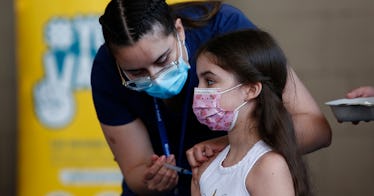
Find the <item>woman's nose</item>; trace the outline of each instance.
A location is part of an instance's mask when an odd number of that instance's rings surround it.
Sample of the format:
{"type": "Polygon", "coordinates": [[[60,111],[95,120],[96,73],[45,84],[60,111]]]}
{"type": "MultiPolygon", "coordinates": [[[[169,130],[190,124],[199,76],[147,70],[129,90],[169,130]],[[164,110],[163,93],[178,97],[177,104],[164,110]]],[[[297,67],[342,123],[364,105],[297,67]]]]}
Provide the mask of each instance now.
{"type": "Polygon", "coordinates": [[[159,73],[162,69],[162,67],[160,66],[150,65],[147,69],[148,72],[151,77],[153,77],[157,75],[157,73],[159,73]]]}

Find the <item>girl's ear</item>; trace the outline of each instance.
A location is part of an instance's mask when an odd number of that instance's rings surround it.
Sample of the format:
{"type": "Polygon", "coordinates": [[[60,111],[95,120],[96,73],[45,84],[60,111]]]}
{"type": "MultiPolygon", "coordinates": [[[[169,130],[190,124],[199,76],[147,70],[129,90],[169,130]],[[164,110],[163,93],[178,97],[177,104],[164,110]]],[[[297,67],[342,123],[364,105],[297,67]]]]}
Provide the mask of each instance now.
{"type": "Polygon", "coordinates": [[[184,28],[182,22],[180,18],[177,18],[175,22],[175,27],[176,29],[180,40],[184,43],[185,39],[185,33],[184,28]]]}
{"type": "Polygon", "coordinates": [[[262,87],[262,83],[260,82],[255,82],[257,83],[253,83],[251,84],[245,85],[246,91],[246,101],[248,101],[252,99],[254,99],[261,93],[262,87]]]}

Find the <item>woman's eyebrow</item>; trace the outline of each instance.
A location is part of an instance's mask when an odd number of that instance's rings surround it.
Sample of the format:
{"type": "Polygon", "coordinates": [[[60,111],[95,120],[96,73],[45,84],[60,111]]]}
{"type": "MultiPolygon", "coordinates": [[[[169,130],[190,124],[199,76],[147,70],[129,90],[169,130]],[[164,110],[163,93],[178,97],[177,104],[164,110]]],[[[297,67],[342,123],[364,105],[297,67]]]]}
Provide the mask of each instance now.
{"type": "MultiPolygon", "coordinates": [[[[170,53],[170,48],[168,49],[157,58],[153,63],[154,64],[155,64],[161,60],[159,59],[163,59],[162,58],[170,53]]],[[[124,69],[122,70],[130,72],[134,71],[137,71],[142,69],[144,68],[140,68],[136,69],[124,69]]]]}
{"type": "Polygon", "coordinates": [[[159,62],[163,57],[169,54],[170,54],[171,49],[169,47],[165,52],[160,55],[153,63],[155,64],[159,62]]]}

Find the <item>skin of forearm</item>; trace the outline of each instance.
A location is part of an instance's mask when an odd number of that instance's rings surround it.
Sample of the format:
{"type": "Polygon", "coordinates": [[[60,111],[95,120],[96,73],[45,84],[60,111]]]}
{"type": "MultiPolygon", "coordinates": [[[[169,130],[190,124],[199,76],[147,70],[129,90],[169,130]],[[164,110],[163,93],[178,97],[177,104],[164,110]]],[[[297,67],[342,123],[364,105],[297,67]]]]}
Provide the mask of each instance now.
{"type": "Polygon", "coordinates": [[[294,127],[296,132],[297,141],[300,149],[303,154],[311,153],[322,148],[327,147],[331,144],[332,135],[330,126],[326,119],[323,115],[311,114],[298,114],[293,116],[294,127]]]}
{"type": "Polygon", "coordinates": [[[150,190],[147,186],[145,181],[144,180],[144,171],[146,170],[146,166],[145,164],[143,165],[139,165],[138,167],[134,168],[129,171],[127,171],[125,175],[123,171],[123,176],[125,177],[126,181],[127,184],[132,191],[138,195],[162,195],[166,192],[160,192],[156,190],[150,190]]]}
{"type": "MultiPolygon", "coordinates": [[[[134,192],[138,194],[150,194],[151,192],[152,191],[147,191],[146,192],[147,188],[143,180],[144,176],[145,166],[145,164],[143,165],[144,164],[138,166],[127,170],[128,171],[121,170],[125,180],[126,180],[126,183],[130,189],[134,192]]],[[[119,167],[122,168],[124,167],[119,167]]]]}

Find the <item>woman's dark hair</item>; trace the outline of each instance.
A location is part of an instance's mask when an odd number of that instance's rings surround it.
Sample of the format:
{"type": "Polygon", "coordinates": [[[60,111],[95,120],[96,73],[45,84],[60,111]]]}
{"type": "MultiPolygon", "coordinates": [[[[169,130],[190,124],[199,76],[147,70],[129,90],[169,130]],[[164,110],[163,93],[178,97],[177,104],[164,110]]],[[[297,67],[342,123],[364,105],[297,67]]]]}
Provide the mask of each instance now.
{"type": "Polygon", "coordinates": [[[99,19],[102,28],[104,39],[107,45],[112,46],[129,46],[135,43],[144,35],[153,31],[155,27],[161,27],[162,33],[166,36],[176,32],[175,27],[175,18],[181,18],[183,24],[187,26],[196,27],[202,26],[216,14],[220,7],[220,1],[212,1],[206,2],[202,1],[194,2],[187,2],[176,4],[170,6],[163,0],[111,0],[108,4],[103,15],[99,19]],[[201,17],[195,18],[190,18],[184,14],[183,10],[193,7],[195,7],[201,11],[201,17]]]}
{"type": "Polygon", "coordinates": [[[259,134],[262,140],[272,147],[273,150],[281,154],[286,159],[293,179],[296,195],[299,196],[311,195],[306,167],[302,159],[301,154],[298,149],[292,120],[290,115],[283,104],[282,94],[286,84],[288,73],[287,61],[285,55],[272,37],[266,32],[259,30],[244,30],[227,34],[213,39],[209,41],[199,50],[198,54],[207,54],[210,59],[217,65],[231,73],[233,73],[239,82],[245,84],[253,84],[258,82],[262,83],[262,91],[256,99],[257,104],[252,118],[257,120],[259,134]]]}

